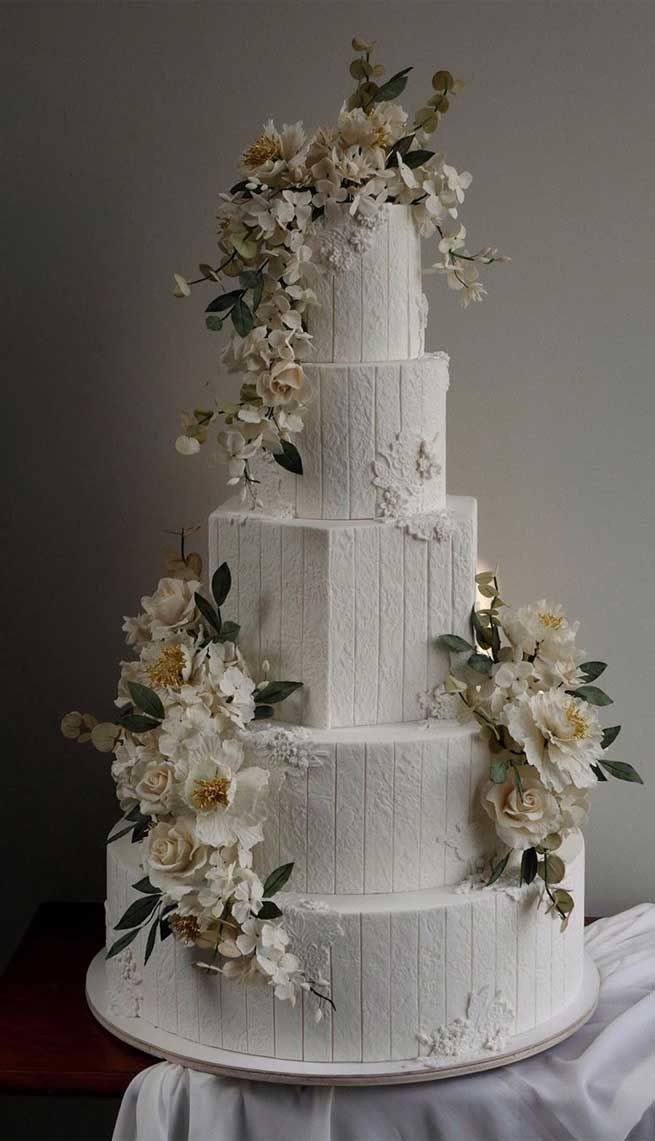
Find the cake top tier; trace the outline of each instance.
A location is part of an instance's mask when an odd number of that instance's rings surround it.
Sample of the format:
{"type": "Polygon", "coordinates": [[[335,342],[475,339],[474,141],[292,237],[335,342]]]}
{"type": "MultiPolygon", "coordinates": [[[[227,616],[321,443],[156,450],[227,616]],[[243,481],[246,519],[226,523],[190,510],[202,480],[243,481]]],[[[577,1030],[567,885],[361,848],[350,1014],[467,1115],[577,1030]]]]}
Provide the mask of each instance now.
{"type": "Polygon", "coordinates": [[[347,363],[414,359],[423,353],[428,301],[422,291],[420,237],[410,206],[397,204],[383,205],[372,215],[353,213],[348,205],[334,204],[313,224],[310,241],[315,278],[312,284],[317,301],[306,309],[307,328],[313,339],[312,360],[318,363],[342,362],[347,363]]]}

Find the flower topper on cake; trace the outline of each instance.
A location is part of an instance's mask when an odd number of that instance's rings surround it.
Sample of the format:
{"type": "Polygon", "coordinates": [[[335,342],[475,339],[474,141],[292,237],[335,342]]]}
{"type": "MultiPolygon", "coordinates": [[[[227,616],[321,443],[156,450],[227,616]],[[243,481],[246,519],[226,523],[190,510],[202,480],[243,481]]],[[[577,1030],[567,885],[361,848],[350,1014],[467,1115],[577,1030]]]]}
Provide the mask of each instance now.
{"type": "Polygon", "coordinates": [[[356,36],[351,43],[357,55],[349,67],[357,86],[339,112],[336,122],[307,135],[301,122],[277,128],[271,119],[241,156],[242,178],[220,200],[218,211],[218,264],[202,263],[195,281],[175,274],[175,295],[186,298],[197,283],[219,285],[221,291],[206,305],[206,328],[219,332],[228,322],[232,331],[222,358],[229,371],[245,374],[238,400],[185,412],[176,448],[183,454],[196,454],[218,420],[224,421],[217,438],[220,457],[228,466],[228,481],[258,504],[257,485],[250,462],[264,449],[287,471],[302,475],[302,458],[294,440],[303,428],[304,407],[311,395],[303,364],[313,351],[305,313],[316,300],[312,285],[324,268],[343,263],[342,249],[323,249],[314,224],[341,209],[349,212],[352,231],[362,234],[362,249],[384,203],[410,205],[420,234],[437,240],[437,259],[430,269],[443,275],[465,305],[480,300],[486,291],[479,278],[479,267],[506,260],[492,247],[469,253],[459,210],[473,178],[469,172],[459,172],[429,145],[452,99],[464,85],[444,69],[432,77],[432,93],[411,119],[396,101],[406,87],[410,66],[383,81],[384,67],[372,62],[373,46],[356,36]]]}
{"type": "Polygon", "coordinates": [[[544,600],[514,609],[501,600],[496,571],[485,571],[476,576],[478,591],[490,601],[487,608],[472,610],[473,644],[455,634],[442,635],[437,642],[455,658],[444,692],[462,701],[464,716],[476,718],[488,742],[491,754],[489,780],[482,789],[482,805],[494,826],[500,849],[492,863],[488,884],[494,884],[504,873],[514,852],[521,852],[520,881],[529,884],[540,876],[551,910],[560,916],[564,926],[575,903],[563,883],[567,869],[557,852],[565,835],[583,824],[588,810],[588,790],[611,775],[620,780],[644,783],[630,763],[606,759],[605,752],[620,734],[620,725],[602,729],[597,710],[613,703],[604,691],[593,684],[605,670],[607,663],[587,660],[576,644],[578,623],[569,623],[561,606],[544,600]]]}
{"type": "Polygon", "coordinates": [[[239,625],[223,619],[221,610],[231,590],[230,570],[225,562],[213,574],[210,599],[200,589],[201,560],[197,554],[185,555],[183,530],[181,554],[168,556],[167,573],[150,596],[142,597],[142,612],[122,625],[135,658],[121,663],[115,721],[99,722],[91,714],[68,713],[61,724],[63,735],[114,754],[112,771],[124,820],[109,842],[128,834],[139,847],[143,876],[133,886],[139,894],[115,926],[119,936],[108,951],[108,958],[121,953],[144,931],[146,963],[158,941],[173,936],[212,955],[196,965],[251,983],[269,984],[278,998],[294,1003],[299,992],[311,992],[317,1000],[316,1013],[320,1018],[323,1003],[331,1003],[325,979],[307,976],[274,898],[291,877],[293,862],[274,869],[263,881],[253,869],[253,849],[262,842],[270,792],[286,775],[322,761],[297,732],[280,726],[257,734],[252,723],[273,717],[274,706],[302,686],[295,681],[254,680],[237,645],[239,625]]]}

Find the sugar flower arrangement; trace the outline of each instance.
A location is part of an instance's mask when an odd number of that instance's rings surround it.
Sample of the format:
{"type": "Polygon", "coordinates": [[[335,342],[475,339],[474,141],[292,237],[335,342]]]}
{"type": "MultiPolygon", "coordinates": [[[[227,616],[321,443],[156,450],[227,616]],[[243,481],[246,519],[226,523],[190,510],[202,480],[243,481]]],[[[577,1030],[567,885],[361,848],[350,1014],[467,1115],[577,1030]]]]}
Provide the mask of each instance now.
{"type": "Polygon", "coordinates": [[[176,448],[183,454],[196,454],[218,419],[225,424],[218,434],[219,457],[228,464],[228,481],[257,503],[257,482],[252,473],[252,459],[263,451],[284,468],[301,476],[302,460],[294,439],[302,431],[304,408],[311,395],[303,364],[313,351],[305,311],[316,300],[312,286],[319,271],[317,241],[320,220],[345,210],[362,229],[374,227],[382,205],[391,203],[410,205],[421,236],[435,239],[437,259],[430,270],[442,274],[465,306],[481,299],[486,291],[479,277],[479,267],[506,260],[492,247],[470,253],[459,211],[472,180],[470,172],[459,172],[431,147],[432,136],[463,84],[444,69],[432,77],[432,92],[411,120],[397,100],[406,86],[410,66],[383,80],[384,68],[372,60],[374,46],[357,37],[351,42],[356,55],[349,67],[356,89],[342,106],[336,121],[307,135],[301,122],[277,128],[271,119],[241,156],[242,177],[221,200],[217,211],[219,264],[202,263],[195,281],[175,274],[175,294],[185,298],[197,284],[219,285],[221,290],[206,306],[206,328],[219,332],[228,322],[232,333],[221,358],[229,371],[245,374],[238,401],[184,413],[176,448]]]}
{"type": "Polygon", "coordinates": [[[565,835],[583,824],[588,811],[588,790],[609,775],[620,780],[643,783],[637,771],[628,763],[606,759],[605,752],[619,735],[621,726],[601,728],[597,710],[613,702],[595,682],[607,667],[605,662],[587,660],[576,644],[578,623],[569,623],[561,606],[544,600],[515,609],[501,600],[496,572],[486,571],[476,577],[479,592],[490,601],[488,607],[472,611],[474,645],[454,634],[442,635],[438,642],[454,657],[444,690],[461,702],[464,716],[476,718],[489,743],[491,754],[489,779],[482,789],[482,807],[493,823],[499,846],[488,881],[489,885],[501,877],[514,853],[521,852],[520,881],[530,883],[540,876],[550,910],[560,916],[565,926],[575,902],[564,885],[566,869],[558,850],[565,835]]]}
{"type": "Polygon", "coordinates": [[[115,925],[118,935],[107,956],[117,956],[144,931],[146,963],[158,942],[171,936],[210,954],[196,965],[251,984],[269,984],[278,998],[294,1004],[300,991],[315,995],[317,1018],[330,1000],[326,979],[306,977],[280,909],[273,898],[289,880],[293,863],[274,868],[263,881],[253,869],[253,851],[262,840],[269,790],[292,769],[315,762],[283,727],[253,733],[253,722],[273,716],[274,706],[302,686],[299,681],[254,680],[237,646],[239,626],[222,618],[221,609],[232,586],[229,568],[224,562],[213,575],[210,599],[200,590],[201,560],[197,554],[184,555],[184,531],[181,556],[168,556],[168,575],[160,580],[153,594],[141,599],[143,610],[136,618],[125,618],[123,629],[135,657],[121,663],[115,721],[99,722],[91,714],[69,713],[60,724],[65,737],[91,743],[102,753],[113,753],[112,773],[124,819],[110,837],[110,843],[129,833],[139,847],[144,876],[132,886],[141,894],[115,925]]]}

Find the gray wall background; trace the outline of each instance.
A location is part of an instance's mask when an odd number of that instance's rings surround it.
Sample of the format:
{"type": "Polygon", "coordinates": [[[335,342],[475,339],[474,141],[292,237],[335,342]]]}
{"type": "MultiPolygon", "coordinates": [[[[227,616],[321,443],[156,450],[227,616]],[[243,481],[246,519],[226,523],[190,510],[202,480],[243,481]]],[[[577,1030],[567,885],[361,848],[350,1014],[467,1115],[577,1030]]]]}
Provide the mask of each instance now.
{"type": "Polygon", "coordinates": [[[580,619],[589,656],[611,661],[606,683],[617,701],[610,718],[626,726],[612,755],[637,763],[648,781],[643,789],[614,782],[597,790],[589,830],[588,913],[611,913],[653,896],[654,714],[652,669],[655,388],[653,384],[653,87],[655,9],[638,3],[242,3],[6,3],[0,7],[3,82],[3,350],[5,382],[3,453],[11,457],[4,564],[13,577],[5,596],[5,702],[2,813],[4,941],[8,949],[40,899],[103,896],[103,836],[116,814],[108,765],[98,753],[69,746],[58,734],[58,717],[72,707],[109,715],[122,639],[119,616],[131,613],[160,571],[168,528],[201,523],[222,497],[222,472],[205,459],[180,458],[173,450],[179,408],[198,402],[217,375],[217,342],[204,330],[202,293],[183,304],[171,298],[171,275],[212,256],[216,193],[232,184],[237,155],[267,116],[316,124],[334,116],[345,91],[352,33],[378,38],[380,59],[392,70],[415,64],[405,102],[418,106],[436,67],[448,67],[469,84],[443,125],[440,142],[458,167],[475,173],[464,216],[473,243],[494,243],[513,255],[513,264],[488,273],[489,298],[465,313],[436,278],[428,278],[431,307],[428,348],[446,348],[453,358],[449,409],[449,488],[479,497],[481,557],[501,564],[505,596],[512,601],[552,595],[580,619]]]}

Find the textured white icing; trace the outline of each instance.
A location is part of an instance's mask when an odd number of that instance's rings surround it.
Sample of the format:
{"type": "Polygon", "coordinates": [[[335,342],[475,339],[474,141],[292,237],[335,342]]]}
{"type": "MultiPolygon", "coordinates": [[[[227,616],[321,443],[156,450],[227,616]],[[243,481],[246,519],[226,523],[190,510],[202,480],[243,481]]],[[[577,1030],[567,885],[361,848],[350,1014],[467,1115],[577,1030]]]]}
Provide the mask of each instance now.
{"type": "Polygon", "coordinates": [[[350,365],[306,365],[312,393],[305,415],[305,427],[297,442],[303,458],[303,477],[292,476],[271,461],[258,463],[253,473],[260,482],[259,497],[266,514],[329,519],[362,519],[391,515],[384,503],[392,496],[405,516],[443,511],[445,504],[446,432],[446,397],[448,386],[448,356],[437,352],[413,361],[350,365]]]}
{"type": "Polygon", "coordinates": [[[447,631],[470,637],[469,618],[474,599],[477,527],[475,500],[449,496],[448,504],[452,517],[451,533],[441,541],[422,542],[393,526],[373,521],[316,521],[274,518],[222,508],[211,514],[209,526],[210,574],[220,561],[229,561],[235,586],[227,602],[224,616],[241,623],[240,645],[255,671],[263,659],[269,659],[273,676],[302,680],[305,687],[285,705],[285,717],[309,726],[330,727],[421,719],[424,693],[445,677],[447,658],[435,645],[435,637],[447,631]]]}
{"type": "MultiPolygon", "coordinates": [[[[264,875],[274,866],[288,862],[295,863],[289,887],[296,892],[351,893],[401,892],[461,882],[493,848],[494,837],[479,804],[479,787],[488,776],[489,756],[475,726],[462,726],[453,721],[433,728],[414,723],[369,728],[328,730],[309,735],[323,755],[320,766],[289,772],[278,794],[272,800],[263,846],[255,851],[255,867],[264,875]]],[[[266,766],[265,749],[256,760],[266,766]]]]}
{"type": "Polygon", "coordinates": [[[351,216],[347,206],[336,206],[325,219],[317,221],[311,239],[319,272],[313,285],[318,301],[307,312],[308,328],[313,337],[314,359],[319,362],[385,361],[416,358],[423,352],[426,309],[421,276],[420,238],[408,206],[382,206],[371,227],[351,216]]]}
{"type": "MultiPolygon", "coordinates": [[[[448,889],[409,891],[399,894],[309,896],[315,908],[303,917],[302,941],[307,948],[314,942],[337,1009],[315,1024],[313,1002],[301,1000],[295,1008],[274,1000],[269,987],[252,988],[193,968],[199,953],[171,939],[157,946],[143,974],[143,1017],[156,1025],[202,1043],[260,1055],[320,1061],[365,1061],[411,1058],[434,1045],[453,1049],[459,1033],[454,1026],[463,1021],[462,1042],[471,1042],[472,1024],[491,1032],[496,1014],[489,1007],[497,993],[508,1006],[500,1022],[498,1039],[528,1030],[562,1011],[576,996],[583,976],[584,848],[581,835],[567,838],[561,853],[567,865],[567,885],[575,895],[576,907],[565,933],[539,902],[539,892],[533,888],[516,899],[501,892],[481,891],[467,896],[448,889]]],[[[123,839],[108,847],[109,912],[114,915],[116,895],[128,902],[137,895],[129,887],[140,876],[133,845],[123,839]]],[[[121,984],[118,972],[109,975],[110,1002],[121,984]]],[[[288,903],[297,909],[298,896],[291,896],[288,903]]],[[[277,898],[284,909],[285,894],[277,898]]]]}

